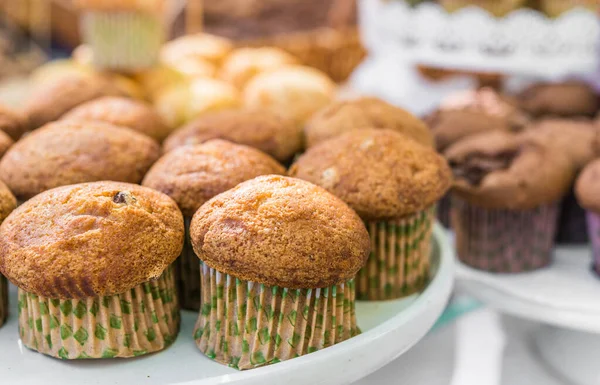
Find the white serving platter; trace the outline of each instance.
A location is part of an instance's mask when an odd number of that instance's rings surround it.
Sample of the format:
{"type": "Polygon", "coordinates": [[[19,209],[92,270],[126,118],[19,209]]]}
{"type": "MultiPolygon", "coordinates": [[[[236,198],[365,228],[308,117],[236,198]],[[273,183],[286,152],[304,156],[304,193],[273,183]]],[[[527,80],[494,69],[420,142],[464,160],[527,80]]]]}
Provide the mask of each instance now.
{"type": "Polygon", "coordinates": [[[360,301],[357,305],[357,315],[362,334],[337,345],[302,357],[261,368],[241,372],[216,363],[202,355],[196,347],[191,336],[196,316],[193,312],[183,312],[181,331],[177,340],[168,350],[157,354],[131,359],[94,360],[84,361],[61,361],[28,350],[19,342],[16,314],[16,290],[11,295],[12,315],[5,326],[0,329],[0,384],[38,385],[42,383],[68,385],[91,385],[96,384],[127,385],[140,384],[151,385],[178,384],[193,385],[216,384],[258,384],[263,385],[348,384],[375,371],[407,351],[427,333],[442,313],[452,291],[454,271],[454,253],[444,230],[437,224],[434,234],[434,247],[431,282],[422,293],[403,300],[365,303],[360,301]]]}

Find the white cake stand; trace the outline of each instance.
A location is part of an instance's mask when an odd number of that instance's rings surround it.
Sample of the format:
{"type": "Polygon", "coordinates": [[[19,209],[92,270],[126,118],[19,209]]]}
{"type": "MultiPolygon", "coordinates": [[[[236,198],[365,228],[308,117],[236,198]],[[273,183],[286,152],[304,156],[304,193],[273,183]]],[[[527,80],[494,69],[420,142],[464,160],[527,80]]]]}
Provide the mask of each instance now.
{"type": "Polygon", "coordinates": [[[432,271],[432,280],[422,293],[403,300],[379,302],[358,302],[357,315],[362,334],[340,344],[305,356],[258,369],[240,372],[214,362],[201,354],[191,338],[196,315],[191,312],[184,312],[182,319],[182,329],[175,344],[161,353],[133,359],[119,360],[61,361],[31,351],[21,345],[18,336],[16,314],[16,295],[11,296],[13,313],[6,325],[0,329],[0,384],[36,385],[42,383],[60,383],[65,385],[114,384],[143,384],[147,385],[170,384],[200,385],[207,384],[258,384],[262,385],[349,384],[375,371],[410,349],[415,344],[429,331],[443,311],[451,293],[454,273],[454,254],[445,232],[438,225],[434,232],[434,247],[432,271]]]}
{"type": "Polygon", "coordinates": [[[555,250],[555,261],[550,267],[531,273],[504,275],[492,274],[475,270],[459,263],[457,270],[457,286],[483,302],[500,311],[545,324],[536,333],[536,346],[540,355],[550,367],[572,383],[583,385],[600,385],[600,279],[591,270],[591,251],[586,247],[562,247],[555,250]]]}

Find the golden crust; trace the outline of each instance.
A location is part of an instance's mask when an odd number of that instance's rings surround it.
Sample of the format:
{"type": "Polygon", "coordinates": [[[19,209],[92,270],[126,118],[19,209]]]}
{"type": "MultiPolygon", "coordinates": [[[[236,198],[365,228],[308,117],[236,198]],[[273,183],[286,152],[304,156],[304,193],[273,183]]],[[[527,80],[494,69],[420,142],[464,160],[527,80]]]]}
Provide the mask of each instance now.
{"type": "Polygon", "coordinates": [[[123,97],[102,97],[80,105],[63,116],[62,120],[99,121],[130,128],[161,142],[170,134],[171,129],[165,124],[160,116],[151,106],[143,102],[123,97]]]}
{"type": "Polygon", "coordinates": [[[5,182],[0,181],[0,223],[4,221],[12,211],[16,208],[17,204],[17,200],[9,189],[4,183],[5,182]]]}
{"type": "Polygon", "coordinates": [[[360,218],[342,201],[321,188],[304,181],[292,178],[270,175],[243,182],[233,189],[216,196],[200,208],[192,220],[190,231],[194,250],[201,260],[212,268],[244,280],[288,288],[320,288],[342,283],[352,279],[360,268],[364,266],[370,250],[369,236],[360,218]]]}
{"type": "Polygon", "coordinates": [[[24,115],[18,112],[0,104],[0,130],[4,132],[14,140],[18,140],[22,135],[23,133],[27,131],[28,125],[27,117],[24,115]]]}
{"type": "Polygon", "coordinates": [[[334,102],[314,115],[305,128],[306,143],[307,147],[311,147],[321,142],[354,130],[375,128],[380,129],[390,129],[406,135],[424,145],[433,146],[433,138],[428,127],[423,121],[406,111],[377,98],[364,97],[354,100],[334,102]]]}
{"type": "Polygon", "coordinates": [[[600,107],[598,97],[590,86],[582,82],[570,81],[562,83],[537,83],[521,92],[517,97],[520,107],[529,113],[535,116],[551,115],[560,116],[594,116],[600,107]]]}
{"type": "Polygon", "coordinates": [[[218,138],[245,145],[258,149],[281,161],[289,160],[295,153],[301,150],[302,144],[302,130],[291,121],[287,119],[265,110],[227,110],[219,112],[203,115],[170,135],[164,142],[164,150],[169,151],[184,145],[200,144],[210,139],[218,138]]]}
{"type": "Polygon", "coordinates": [[[60,187],[47,191],[26,202],[13,212],[0,227],[0,271],[19,287],[26,291],[50,298],[82,298],[111,295],[122,293],[139,284],[158,277],[177,257],[181,251],[184,237],[183,218],[174,201],[164,194],[137,185],[113,182],[97,182],[60,187]]]}
{"type": "Polygon", "coordinates": [[[445,160],[431,148],[422,145],[404,135],[388,129],[369,129],[352,131],[313,146],[293,164],[289,171],[290,175],[316,184],[326,189],[343,200],[365,220],[381,220],[398,218],[415,213],[427,208],[439,200],[449,188],[451,183],[451,172],[445,160]]]}
{"type": "Polygon", "coordinates": [[[139,183],[148,169],[160,157],[160,146],[153,140],[128,128],[115,126],[105,123],[95,122],[83,123],[75,121],[62,121],[49,124],[35,131],[12,146],[0,161],[0,173],[4,181],[20,200],[26,200],[43,191],[56,187],[71,184],[104,180],[110,180],[133,183],[139,183]]]}
{"type": "Polygon", "coordinates": [[[600,159],[596,159],[585,167],[576,181],[575,192],[579,204],[586,209],[598,214],[600,214],[600,159]]]}
{"type": "Polygon", "coordinates": [[[269,156],[253,148],[215,139],[200,145],[180,147],[166,154],[156,162],[144,178],[143,185],[165,193],[175,200],[185,216],[192,217],[199,207],[214,196],[232,188],[240,183],[258,176],[272,174],[285,174],[285,168],[269,156]]]}

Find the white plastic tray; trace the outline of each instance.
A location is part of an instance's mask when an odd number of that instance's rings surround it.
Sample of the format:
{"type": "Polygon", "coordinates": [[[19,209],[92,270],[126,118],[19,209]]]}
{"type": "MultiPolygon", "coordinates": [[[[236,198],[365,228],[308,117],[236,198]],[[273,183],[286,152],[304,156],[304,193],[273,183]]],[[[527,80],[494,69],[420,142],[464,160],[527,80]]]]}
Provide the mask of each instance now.
{"type": "Polygon", "coordinates": [[[433,279],[422,293],[403,300],[357,304],[357,318],[363,334],[332,347],[295,359],[262,368],[240,372],[214,362],[202,355],[196,347],[191,337],[196,315],[191,312],[184,312],[182,318],[182,328],[176,343],[164,352],[144,357],[122,360],[72,361],[60,361],[31,351],[21,345],[18,336],[16,315],[16,295],[12,294],[13,315],[5,326],[0,329],[0,383],[25,385],[47,383],[59,383],[63,385],[119,384],[128,385],[183,384],[190,385],[213,384],[257,384],[264,385],[347,384],[359,379],[378,369],[406,351],[421,339],[433,325],[444,309],[452,289],[454,269],[453,265],[454,255],[444,230],[437,226],[434,232],[433,279]]]}

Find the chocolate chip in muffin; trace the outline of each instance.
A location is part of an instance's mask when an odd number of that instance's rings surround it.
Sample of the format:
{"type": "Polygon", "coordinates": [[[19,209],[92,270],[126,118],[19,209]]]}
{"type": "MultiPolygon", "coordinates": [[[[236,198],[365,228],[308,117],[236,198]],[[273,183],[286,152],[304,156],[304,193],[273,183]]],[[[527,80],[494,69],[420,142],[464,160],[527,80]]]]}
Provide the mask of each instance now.
{"type": "Polygon", "coordinates": [[[504,170],[510,167],[511,163],[515,159],[519,152],[514,150],[507,150],[494,155],[479,153],[475,153],[468,156],[463,163],[451,162],[450,163],[453,173],[456,178],[464,178],[472,185],[479,185],[484,178],[490,173],[495,171],[504,170]]]}
{"type": "Polygon", "coordinates": [[[120,191],[115,194],[113,198],[113,202],[119,204],[131,204],[136,202],[136,198],[133,196],[131,192],[127,191],[120,191]]]}

